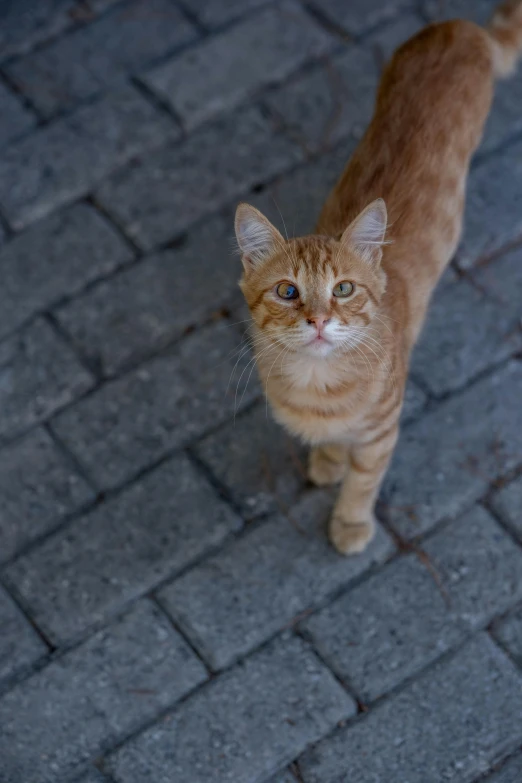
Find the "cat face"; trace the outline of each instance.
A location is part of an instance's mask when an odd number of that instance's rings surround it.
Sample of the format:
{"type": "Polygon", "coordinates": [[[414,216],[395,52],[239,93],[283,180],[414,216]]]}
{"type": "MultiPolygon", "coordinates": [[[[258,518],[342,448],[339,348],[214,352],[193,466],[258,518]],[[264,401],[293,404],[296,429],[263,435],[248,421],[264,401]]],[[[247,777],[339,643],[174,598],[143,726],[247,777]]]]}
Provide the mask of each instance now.
{"type": "Polygon", "coordinates": [[[255,323],[266,339],[265,344],[272,343],[310,357],[327,357],[332,354],[347,352],[364,339],[365,333],[375,314],[385,288],[385,276],[380,267],[386,222],[386,208],[381,199],[371,204],[346,230],[339,241],[324,236],[310,236],[286,241],[272,224],[256,209],[246,204],[239,205],[236,215],[236,236],[243,255],[244,274],[240,284],[255,323]]]}

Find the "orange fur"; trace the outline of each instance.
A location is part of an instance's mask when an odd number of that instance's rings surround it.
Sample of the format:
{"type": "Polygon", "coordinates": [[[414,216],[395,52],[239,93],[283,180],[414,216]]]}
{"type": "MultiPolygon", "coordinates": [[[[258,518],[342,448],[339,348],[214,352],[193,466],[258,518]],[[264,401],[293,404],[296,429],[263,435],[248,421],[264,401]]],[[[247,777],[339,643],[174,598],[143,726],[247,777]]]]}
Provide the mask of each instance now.
{"type": "Polygon", "coordinates": [[[311,445],[309,476],[318,486],[343,481],[330,524],[330,539],[341,553],[361,552],[374,533],[373,505],[395,444],[410,354],[422,326],[431,293],[456,248],[461,230],[466,181],[470,159],[479,143],[492,98],[494,77],[509,72],[522,45],[522,2],[510,0],[501,6],[487,31],[461,20],[428,26],[399,49],[383,74],[372,123],[321,212],[316,235],[287,240],[255,209],[242,203],[236,213],[236,234],[243,253],[244,274],[240,284],[252,314],[257,365],[276,419],[311,445]],[[294,286],[299,295],[283,301],[276,291],[280,282],[294,286]],[[335,285],[348,280],[355,288],[345,299],[333,295],[335,285]],[[390,244],[384,242],[387,204],[390,244]]]}

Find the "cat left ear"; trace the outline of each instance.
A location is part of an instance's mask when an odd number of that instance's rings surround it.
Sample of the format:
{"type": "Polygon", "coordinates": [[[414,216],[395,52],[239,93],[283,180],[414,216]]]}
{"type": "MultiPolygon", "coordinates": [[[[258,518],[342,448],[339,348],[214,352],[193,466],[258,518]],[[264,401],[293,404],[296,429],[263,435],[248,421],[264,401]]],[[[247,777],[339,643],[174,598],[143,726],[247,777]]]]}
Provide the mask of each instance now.
{"type": "Polygon", "coordinates": [[[235,231],[238,244],[242,254],[242,260],[246,270],[254,267],[268,258],[284,245],[284,239],[280,233],[261,212],[249,204],[242,203],[237,207],[235,219],[235,231]]]}
{"type": "Polygon", "coordinates": [[[341,237],[341,243],[353,250],[367,262],[376,264],[381,262],[382,254],[382,247],[385,242],[384,239],[387,226],[387,212],[384,200],[379,198],[368,205],[358,217],[350,224],[341,237]]]}

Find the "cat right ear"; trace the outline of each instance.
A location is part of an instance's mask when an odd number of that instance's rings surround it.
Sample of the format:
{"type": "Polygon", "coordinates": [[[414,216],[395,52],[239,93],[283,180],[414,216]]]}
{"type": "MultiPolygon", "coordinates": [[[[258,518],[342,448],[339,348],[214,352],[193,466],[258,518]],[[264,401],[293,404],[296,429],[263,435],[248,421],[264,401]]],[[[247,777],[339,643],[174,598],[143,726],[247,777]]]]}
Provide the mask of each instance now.
{"type": "Polygon", "coordinates": [[[235,218],[235,231],[237,240],[242,256],[242,261],[247,271],[266,260],[285,244],[281,234],[259,210],[246,203],[241,203],[237,208],[235,218]]]}
{"type": "Polygon", "coordinates": [[[356,251],[366,262],[376,264],[380,263],[382,256],[382,248],[385,243],[385,236],[387,225],[387,212],[385,203],[382,198],[378,198],[367,206],[345,230],[340,241],[347,247],[356,251]]]}

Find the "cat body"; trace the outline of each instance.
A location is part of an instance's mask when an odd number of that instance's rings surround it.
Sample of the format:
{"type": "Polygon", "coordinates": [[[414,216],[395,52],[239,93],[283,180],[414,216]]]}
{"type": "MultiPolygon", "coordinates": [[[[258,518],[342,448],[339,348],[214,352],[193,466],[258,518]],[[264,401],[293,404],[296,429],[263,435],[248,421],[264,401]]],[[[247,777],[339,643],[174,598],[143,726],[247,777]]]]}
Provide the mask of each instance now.
{"type": "Polygon", "coordinates": [[[310,480],[321,486],[343,481],[330,523],[330,537],[337,549],[345,554],[362,551],[374,534],[373,506],[398,436],[399,420],[411,351],[422,327],[432,291],[454,253],[460,237],[470,159],[479,144],[491,104],[495,78],[511,71],[522,44],[522,1],[512,0],[500,7],[487,31],[462,19],[429,26],[397,50],[382,78],[372,122],[321,212],[315,235],[287,240],[256,209],[242,203],[236,213],[236,234],[243,256],[244,274],[240,284],[253,317],[253,339],[259,373],[276,420],[312,446],[309,468],[310,480]]]}

